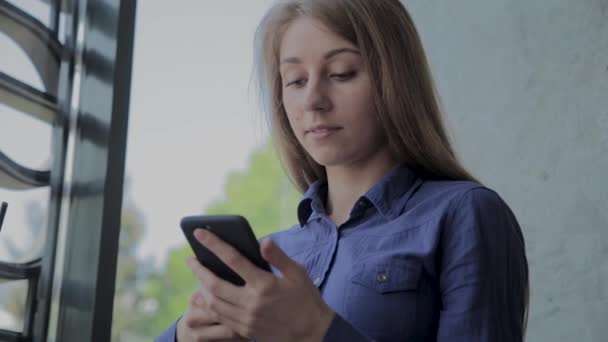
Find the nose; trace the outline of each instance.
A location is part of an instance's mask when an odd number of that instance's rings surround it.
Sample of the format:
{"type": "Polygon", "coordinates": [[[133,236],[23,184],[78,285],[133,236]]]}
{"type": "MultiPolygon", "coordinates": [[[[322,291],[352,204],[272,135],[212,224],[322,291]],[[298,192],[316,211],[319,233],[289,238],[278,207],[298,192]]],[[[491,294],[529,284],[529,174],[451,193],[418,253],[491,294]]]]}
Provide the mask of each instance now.
{"type": "Polygon", "coordinates": [[[331,110],[331,102],[327,93],[326,86],[322,80],[318,79],[315,80],[311,79],[306,85],[305,99],[304,104],[306,112],[325,112],[331,110]]]}

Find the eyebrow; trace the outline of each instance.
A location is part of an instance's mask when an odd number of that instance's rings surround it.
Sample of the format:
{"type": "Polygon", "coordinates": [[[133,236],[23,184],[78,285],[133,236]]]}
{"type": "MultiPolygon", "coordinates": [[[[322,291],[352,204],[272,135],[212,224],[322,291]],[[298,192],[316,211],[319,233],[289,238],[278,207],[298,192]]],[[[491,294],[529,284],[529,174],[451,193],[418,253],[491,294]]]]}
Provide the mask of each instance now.
{"type": "MultiPolygon", "coordinates": [[[[344,53],[352,53],[357,55],[361,55],[361,54],[358,50],[350,48],[338,48],[340,49],[335,49],[328,52],[324,55],[324,59],[326,60],[331,58],[339,54],[344,53]]],[[[294,64],[299,64],[303,62],[298,58],[296,57],[289,57],[282,60],[281,64],[287,63],[294,64]]]]}

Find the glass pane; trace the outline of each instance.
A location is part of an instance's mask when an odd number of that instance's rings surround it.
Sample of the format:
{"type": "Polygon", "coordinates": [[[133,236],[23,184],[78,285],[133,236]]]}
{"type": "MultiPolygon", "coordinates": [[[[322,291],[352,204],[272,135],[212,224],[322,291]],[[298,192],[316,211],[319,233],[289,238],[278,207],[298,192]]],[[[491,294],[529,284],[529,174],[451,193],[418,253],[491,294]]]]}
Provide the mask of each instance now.
{"type": "Polygon", "coordinates": [[[35,0],[9,0],[7,1],[24,11],[48,27],[50,24],[50,8],[49,1],[35,0]]]}
{"type": "MultiPolygon", "coordinates": [[[[49,194],[48,189],[39,189],[24,191],[11,191],[0,188],[0,200],[9,203],[9,207],[0,236],[0,261],[17,262],[29,261],[41,255],[46,229],[47,206],[49,194]]],[[[52,130],[51,126],[14,109],[0,102],[0,150],[10,158],[24,167],[40,170],[47,169],[52,161],[50,149],[52,130]]],[[[0,70],[5,73],[38,89],[43,89],[40,79],[33,66],[23,51],[9,38],[5,34],[0,34],[0,47],[3,52],[0,58],[0,70]]]]}
{"type": "Polygon", "coordinates": [[[41,256],[47,232],[47,211],[49,195],[49,191],[48,187],[24,191],[8,191],[0,188],[0,202],[8,202],[8,209],[6,213],[0,234],[0,261],[17,263],[30,261],[41,256]]]}
{"type": "Polygon", "coordinates": [[[15,110],[7,105],[0,103],[0,121],[3,123],[0,126],[0,150],[14,161],[27,168],[39,170],[48,169],[52,162],[51,157],[52,125],[48,124],[21,112],[15,110]]]}
{"type": "Polygon", "coordinates": [[[19,332],[23,332],[24,316],[28,287],[28,281],[26,280],[12,281],[0,280],[0,329],[2,329],[19,332]]]}
{"type": "Polygon", "coordinates": [[[233,2],[188,2],[187,6],[167,6],[157,2],[139,2],[137,16],[125,189],[113,322],[113,341],[148,341],[157,336],[184,312],[189,297],[196,284],[184,261],[191,252],[178,226],[181,216],[196,214],[237,212],[247,217],[259,237],[296,223],[296,204],[299,197],[285,177],[267,140],[249,84],[253,57],[252,44],[255,27],[272,0],[239,2],[236,8],[233,2]],[[158,26],[159,19],[167,25],[158,26]]]}
{"type": "MultiPolygon", "coordinates": [[[[13,191],[0,188],[0,201],[8,202],[9,206],[0,235],[0,261],[17,262],[29,261],[41,256],[46,232],[49,191],[47,187],[23,191],[13,191]]],[[[51,126],[14,110],[0,103],[0,117],[2,121],[0,128],[0,150],[10,158],[25,167],[38,170],[47,170],[51,162],[50,150],[51,138],[51,126]]]]}
{"type": "Polygon", "coordinates": [[[60,11],[59,15],[59,19],[57,37],[59,41],[63,44],[67,43],[66,42],[66,38],[65,34],[67,22],[67,17],[65,13],[60,11]]]}
{"type": "Polygon", "coordinates": [[[44,91],[44,87],[40,78],[34,66],[27,55],[25,53],[10,37],[0,31],[0,51],[3,51],[0,55],[0,71],[28,85],[41,91],[44,91]]]}

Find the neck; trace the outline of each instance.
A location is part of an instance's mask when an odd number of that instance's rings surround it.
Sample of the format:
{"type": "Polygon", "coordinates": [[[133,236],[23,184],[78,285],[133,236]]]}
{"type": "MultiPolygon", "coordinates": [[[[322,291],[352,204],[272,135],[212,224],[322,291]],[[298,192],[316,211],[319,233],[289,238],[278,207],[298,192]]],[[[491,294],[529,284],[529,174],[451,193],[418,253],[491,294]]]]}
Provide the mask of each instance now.
{"type": "Polygon", "coordinates": [[[396,161],[392,158],[386,149],[374,154],[369,160],[344,165],[332,166],[326,167],[328,188],[326,208],[329,216],[336,224],[341,224],[347,220],[351,209],[359,198],[364,194],[374,185],[389,171],[396,165],[396,161]]]}

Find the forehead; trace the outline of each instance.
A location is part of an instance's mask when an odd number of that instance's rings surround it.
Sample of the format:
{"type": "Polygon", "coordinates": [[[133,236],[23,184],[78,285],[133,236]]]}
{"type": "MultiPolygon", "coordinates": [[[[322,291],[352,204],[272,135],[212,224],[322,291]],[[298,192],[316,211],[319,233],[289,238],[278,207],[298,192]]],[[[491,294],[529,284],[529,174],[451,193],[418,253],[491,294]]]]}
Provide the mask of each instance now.
{"type": "Polygon", "coordinates": [[[279,54],[280,60],[294,57],[300,59],[314,58],[321,56],[327,52],[339,48],[346,48],[357,49],[351,42],[332,31],[320,21],[309,17],[300,17],[293,21],[287,28],[281,40],[279,54]]]}

